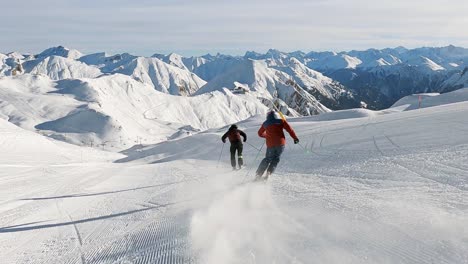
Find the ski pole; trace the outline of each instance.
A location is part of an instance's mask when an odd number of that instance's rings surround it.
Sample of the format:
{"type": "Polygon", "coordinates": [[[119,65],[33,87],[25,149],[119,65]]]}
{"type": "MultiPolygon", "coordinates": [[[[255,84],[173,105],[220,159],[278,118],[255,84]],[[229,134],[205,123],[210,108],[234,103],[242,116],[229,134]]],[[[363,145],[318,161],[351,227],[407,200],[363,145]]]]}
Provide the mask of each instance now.
{"type": "Polygon", "coordinates": [[[244,142],[247,144],[254,148],[254,149],[258,150],[260,149],[251,144],[247,142],[244,142]]]}
{"type": "Polygon", "coordinates": [[[219,164],[223,151],[225,143],[224,142],[221,149],[221,153],[220,153],[216,168],[218,168],[219,164]]]}
{"type": "Polygon", "coordinates": [[[309,150],[300,143],[297,144],[307,153],[309,153],[309,150]]]}
{"type": "MultiPolygon", "coordinates": [[[[263,148],[265,144],[265,142],[264,142],[261,147],[258,151],[256,156],[254,160],[254,162],[257,160],[259,155],[263,148]]],[[[244,183],[246,178],[249,174],[252,169],[252,166],[247,172],[242,181],[242,183],[244,183]]]]}

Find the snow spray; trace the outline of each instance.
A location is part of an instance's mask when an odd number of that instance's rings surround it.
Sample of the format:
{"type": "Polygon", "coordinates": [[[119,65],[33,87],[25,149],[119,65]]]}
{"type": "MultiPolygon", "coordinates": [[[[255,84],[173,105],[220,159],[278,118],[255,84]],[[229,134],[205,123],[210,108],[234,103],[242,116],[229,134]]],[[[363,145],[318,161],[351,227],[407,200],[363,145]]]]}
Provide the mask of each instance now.
{"type": "Polygon", "coordinates": [[[281,212],[277,206],[271,192],[269,185],[258,184],[247,184],[236,187],[230,191],[226,192],[223,196],[213,200],[205,209],[196,211],[191,220],[191,230],[190,237],[192,249],[199,258],[198,263],[214,264],[223,263],[227,264],[236,263],[290,263],[289,256],[284,255],[284,251],[294,236],[290,233],[293,228],[287,215],[281,212]]]}

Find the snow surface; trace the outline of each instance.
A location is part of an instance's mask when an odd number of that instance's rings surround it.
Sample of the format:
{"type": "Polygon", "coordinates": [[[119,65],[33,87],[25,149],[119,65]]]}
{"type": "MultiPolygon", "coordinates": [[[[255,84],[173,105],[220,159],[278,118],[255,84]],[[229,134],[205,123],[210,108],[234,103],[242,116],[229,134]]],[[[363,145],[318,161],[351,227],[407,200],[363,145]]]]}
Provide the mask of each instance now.
{"type": "Polygon", "coordinates": [[[419,107],[423,108],[437,106],[445,104],[450,104],[452,103],[468,101],[468,88],[463,88],[465,89],[460,89],[449,93],[443,94],[417,94],[405,97],[396,102],[391,108],[398,108],[407,110],[411,110],[418,109],[419,107]],[[418,103],[421,98],[421,104],[418,103]]]}
{"type": "MultiPolygon", "coordinates": [[[[136,146],[119,154],[98,153],[94,149],[65,145],[19,128],[0,119],[0,259],[5,263],[323,263],[468,263],[468,257],[468,176],[468,102],[448,103],[448,95],[426,97],[437,106],[411,111],[389,110],[387,114],[369,115],[363,118],[320,121],[310,118],[289,119],[301,140],[300,145],[293,145],[290,138],[276,173],[264,184],[240,184],[251,180],[259,162],[258,149],[263,153],[263,140],[255,135],[264,117],[260,115],[238,124],[249,136],[243,156],[248,167],[239,171],[230,171],[228,147],[221,144],[220,137],[228,128],[215,129],[180,139],[147,146],[136,146]],[[110,157],[117,162],[106,162],[110,157]]],[[[451,95],[452,100],[468,95],[465,89],[451,95]]]]}
{"type": "MultiPolygon", "coordinates": [[[[16,166],[42,166],[40,165],[49,166],[55,164],[66,164],[76,162],[81,162],[91,160],[95,162],[104,161],[111,161],[121,156],[121,154],[100,151],[98,150],[72,145],[45,137],[33,132],[22,129],[5,120],[0,119],[0,134],[2,150],[5,154],[1,156],[1,167],[16,166]]],[[[0,181],[4,183],[3,178],[0,181]]]]}

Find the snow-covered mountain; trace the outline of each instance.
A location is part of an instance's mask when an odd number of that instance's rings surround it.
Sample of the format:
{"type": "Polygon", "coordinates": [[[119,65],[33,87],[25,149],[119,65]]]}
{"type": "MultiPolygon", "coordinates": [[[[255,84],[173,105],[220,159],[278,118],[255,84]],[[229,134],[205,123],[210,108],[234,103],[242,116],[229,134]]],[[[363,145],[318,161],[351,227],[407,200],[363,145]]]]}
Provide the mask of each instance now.
{"type": "Polygon", "coordinates": [[[414,58],[423,57],[427,58],[435,63],[448,70],[453,69],[459,69],[468,66],[467,62],[468,54],[468,49],[457,47],[451,45],[446,47],[432,48],[426,47],[409,50],[405,53],[403,53],[404,57],[403,62],[409,61],[414,58]]]}
{"type": "Polygon", "coordinates": [[[433,72],[442,71],[446,70],[445,68],[426,57],[422,56],[416,56],[418,57],[413,57],[408,59],[405,63],[406,64],[410,66],[412,66],[419,67],[422,71],[426,71],[430,73],[433,72]]]}
{"type": "Polygon", "coordinates": [[[254,52],[248,52],[247,51],[243,58],[259,60],[263,60],[267,61],[269,66],[283,66],[288,64],[289,63],[289,59],[292,58],[302,57],[305,55],[302,53],[288,53],[284,52],[274,49],[270,49],[264,54],[262,54],[254,52]]]}
{"type": "Polygon", "coordinates": [[[24,71],[23,66],[22,68],[22,63],[25,57],[22,55],[16,52],[10,52],[12,53],[4,54],[0,53],[0,77],[3,76],[22,74],[24,71]]]}
{"type": "Polygon", "coordinates": [[[322,104],[331,109],[335,110],[355,107],[359,107],[357,101],[349,90],[337,81],[325,76],[319,72],[312,70],[295,58],[290,58],[288,62],[283,62],[283,66],[271,67],[289,75],[289,80],[285,83],[296,86],[298,91],[302,89],[314,97],[322,104]]]}
{"type": "Polygon", "coordinates": [[[109,74],[121,73],[130,76],[136,80],[153,86],[159,91],[175,95],[190,95],[197,91],[202,86],[206,83],[205,81],[187,69],[182,62],[180,56],[173,54],[166,56],[159,56],[155,55],[151,58],[133,56],[127,53],[108,56],[104,53],[95,53],[97,54],[86,55],[80,58],[81,61],[88,64],[97,66],[103,72],[109,74]]]}
{"type": "Polygon", "coordinates": [[[140,57],[126,53],[113,55],[102,53],[85,55],[75,50],[60,46],[46,50],[37,55],[25,55],[14,52],[0,55],[0,116],[23,128],[76,144],[100,144],[107,148],[120,148],[146,140],[153,143],[181,137],[207,129],[224,126],[276,108],[291,116],[306,116],[362,106],[377,109],[390,106],[402,97],[417,93],[436,93],[452,91],[468,86],[466,64],[468,53],[466,49],[454,47],[409,49],[400,47],[393,49],[340,52],[284,52],[272,49],[264,54],[249,51],[243,56],[233,56],[220,54],[186,58],[177,54],[162,55],[156,54],[151,57],[140,57]]]}
{"type": "Polygon", "coordinates": [[[422,48],[409,50],[401,47],[381,50],[371,49],[364,51],[355,51],[336,53],[311,53],[302,58],[308,66],[321,72],[344,85],[348,89],[352,90],[359,99],[366,102],[368,106],[374,109],[380,109],[388,107],[402,97],[413,93],[434,92],[445,92],[460,88],[460,84],[456,85],[443,84],[452,76],[456,77],[467,66],[468,54],[468,49],[449,46],[440,48],[422,48]],[[348,55],[362,62],[358,64],[353,64],[342,58],[348,55]]]}
{"type": "Polygon", "coordinates": [[[131,76],[138,81],[148,84],[152,84],[158,91],[174,95],[190,95],[195,93],[199,88],[203,86],[206,82],[194,74],[187,70],[181,69],[177,66],[170,65],[156,58],[144,58],[140,57],[133,60],[127,64],[113,71],[115,73],[120,73],[131,76]]]}
{"type": "MultiPolygon", "coordinates": [[[[104,53],[99,53],[87,55],[83,55],[78,51],[59,46],[59,47],[50,48],[37,55],[26,58],[16,58],[15,62],[23,68],[25,73],[38,74],[43,74],[48,76],[55,80],[60,80],[72,78],[94,78],[103,74],[111,74],[120,73],[130,76],[140,82],[154,86],[155,89],[165,93],[176,95],[189,95],[193,93],[206,83],[205,81],[191,72],[181,64],[176,64],[181,57],[174,54],[167,57],[171,60],[169,64],[157,58],[149,58],[134,56],[126,53],[109,56],[104,53]]],[[[0,68],[0,75],[10,75],[15,63],[11,62],[7,64],[3,54],[0,58],[2,61],[0,68]]],[[[7,58],[13,60],[11,56],[7,58]]]]}
{"type": "Polygon", "coordinates": [[[369,49],[365,51],[351,51],[347,54],[353,58],[357,58],[362,62],[358,66],[362,68],[372,68],[382,66],[395,65],[403,62],[398,57],[398,51],[389,49],[385,50],[369,49]]]}
{"type": "Polygon", "coordinates": [[[220,73],[198,92],[199,94],[226,87],[232,89],[239,87],[244,87],[243,89],[256,92],[261,96],[269,99],[276,98],[286,103],[290,109],[298,112],[302,115],[309,115],[330,111],[326,108],[335,109],[340,109],[352,107],[358,107],[357,101],[347,89],[336,81],[324,76],[320,73],[309,68],[293,57],[286,59],[283,53],[270,50],[268,56],[261,56],[257,54],[257,59],[244,58],[240,59],[230,59],[214,60],[218,63],[227,62],[224,65],[229,67],[216,67],[220,73]]]}
{"type": "Polygon", "coordinates": [[[202,94],[226,88],[233,90],[240,88],[243,92],[252,94],[265,100],[274,103],[278,99],[286,104],[288,110],[284,113],[291,114],[297,112],[302,115],[308,115],[321,113],[331,111],[323,105],[314,97],[307,92],[301,87],[295,83],[294,78],[283,71],[268,67],[267,63],[263,60],[258,60],[244,59],[224,73],[219,75],[200,89],[196,94],[202,94]]]}
{"type": "Polygon", "coordinates": [[[6,72],[9,68],[7,64],[6,65],[6,61],[8,57],[4,54],[0,53],[0,75],[4,75],[5,73],[3,72],[6,72]]]}
{"type": "Polygon", "coordinates": [[[288,53],[275,51],[276,56],[271,56],[273,49],[265,54],[260,54],[252,52],[247,52],[245,56],[251,58],[273,58],[279,61],[289,58],[294,57],[301,61],[309,67],[321,71],[326,71],[342,69],[369,68],[384,66],[403,64],[410,64],[416,66],[427,63],[431,60],[431,64],[436,64],[445,69],[464,68],[467,62],[468,54],[468,49],[451,46],[436,48],[429,47],[413,49],[407,49],[402,47],[382,49],[383,50],[371,49],[362,51],[336,52],[310,52],[306,54],[299,52],[288,53]],[[420,58],[426,58],[423,60],[420,58]]]}
{"type": "MultiPolygon", "coordinates": [[[[334,52],[312,52],[306,53],[301,51],[287,52],[271,49],[264,54],[248,51],[243,57],[220,54],[186,58],[174,53],[168,55],[156,54],[149,58],[136,56],[126,53],[114,55],[103,53],[84,55],[75,50],[60,46],[48,49],[35,56],[24,56],[20,54],[1,55],[0,75],[20,74],[26,72],[47,75],[54,79],[85,77],[93,78],[100,75],[96,68],[103,74],[111,74],[120,73],[130,76],[138,81],[154,86],[156,90],[169,94],[186,96],[202,93],[197,91],[208,82],[210,87],[219,82],[214,80],[229,74],[238,75],[249,71],[234,72],[243,67],[247,60],[264,61],[268,69],[274,69],[269,74],[286,76],[297,86],[303,89],[326,107],[332,109],[343,109],[357,106],[360,101],[372,108],[379,109],[387,107],[403,96],[420,92],[440,92],[452,90],[460,85],[441,85],[447,80],[461,71],[466,67],[468,59],[468,49],[451,46],[436,48],[428,48],[408,49],[401,47],[378,50],[370,49],[364,51],[334,52]],[[316,85],[311,88],[311,83],[321,82],[321,77],[310,73],[313,69],[332,79],[333,85],[327,85],[337,87],[332,94],[316,85]],[[302,65],[300,72],[296,74],[297,70],[294,65],[302,65]],[[86,70],[84,65],[75,63],[79,61],[91,67],[86,70]],[[295,62],[292,66],[291,61],[295,62]]],[[[291,109],[307,114],[309,112],[298,109],[298,104],[290,105],[297,99],[289,98],[279,98],[291,109]]],[[[223,84],[229,87],[235,82],[244,83],[248,76],[239,76],[237,79],[230,77],[229,84],[223,84]]],[[[269,88],[267,82],[260,82],[257,86],[266,85],[260,88],[271,91],[271,81],[269,88]]],[[[218,90],[224,88],[219,86],[212,89],[218,90]]],[[[310,111],[315,114],[321,111],[310,111]]],[[[276,78],[271,76],[265,79],[276,78]]]]}
{"type": "Polygon", "coordinates": [[[331,111],[314,97],[313,93],[323,94],[324,100],[332,100],[341,93],[345,94],[345,88],[294,60],[285,66],[275,68],[264,60],[255,60],[222,55],[184,58],[176,54],[146,58],[126,54],[108,55],[104,53],[85,55],[62,46],[48,49],[38,55],[26,56],[14,53],[1,55],[0,104],[0,116],[5,119],[23,128],[74,144],[98,146],[108,149],[120,149],[139,143],[153,143],[186,136],[204,130],[237,122],[258,114],[265,114],[268,108],[278,108],[288,115],[296,116],[316,114],[331,111]],[[208,84],[194,72],[204,73],[205,78],[213,77],[208,84]],[[232,90],[241,87],[243,92],[232,90]]]}
{"type": "Polygon", "coordinates": [[[61,46],[57,46],[59,47],[53,47],[45,50],[39,54],[34,57],[39,58],[44,58],[52,56],[58,56],[67,58],[72,59],[79,59],[83,54],[77,50],[73,49],[71,49],[61,46]]]}
{"type": "Polygon", "coordinates": [[[153,54],[155,55],[151,56],[159,59],[173,66],[175,66],[184,70],[189,70],[185,64],[184,59],[181,55],[174,53],[172,53],[168,55],[157,54],[153,54]]]}
{"type": "Polygon", "coordinates": [[[267,108],[256,98],[249,95],[234,95],[228,91],[189,97],[173,96],[155,90],[153,86],[136,81],[129,76],[120,74],[108,75],[95,78],[67,79],[53,82],[48,76],[24,74],[19,76],[0,79],[0,117],[28,130],[36,131],[54,138],[80,145],[98,145],[108,149],[120,149],[140,143],[161,142],[178,135],[178,137],[199,131],[234,123],[258,114],[265,114],[267,108]]]}
{"type": "Polygon", "coordinates": [[[244,60],[240,57],[236,57],[227,55],[221,55],[219,54],[215,56],[207,55],[201,57],[195,58],[190,58],[190,60],[186,60],[185,59],[186,63],[190,63],[193,72],[199,76],[206,81],[209,82],[216,77],[225,73],[235,67],[242,64],[244,60]]]}
{"type": "Polygon", "coordinates": [[[86,64],[66,57],[58,56],[52,55],[54,56],[42,57],[39,59],[27,61],[22,64],[25,72],[33,74],[45,75],[49,77],[54,80],[59,80],[77,78],[95,78],[103,74],[98,68],[94,66],[90,66],[86,64]]]}
{"type": "MultiPolygon", "coordinates": [[[[251,60],[245,57],[236,57],[218,54],[215,56],[207,55],[200,57],[185,58],[173,53],[166,56],[157,54],[150,58],[134,56],[127,53],[108,56],[105,52],[86,55],[60,46],[48,49],[36,56],[16,59],[16,63],[21,68],[21,73],[40,74],[49,76],[52,80],[63,80],[72,78],[95,78],[103,74],[109,75],[122,74],[127,75],[140,82],[153,86],[156,90],[173,95],[189,96],[193,94],[200,94],[214,90],[221,90],[226,87],[235,88],[231,86],[235,83],[250,83],[261,97],[259,101],[270,107],[274,106],[267,100],[278,99],[277,104],[282,106],[289,113],[293,115],[310,115],[330,110],[326,108],[339,109],[358,105],[354,102],[343,104],[339,101],[344,97],[353,99],[351,94],[344,87],[301,64],[299,69],[296,65],[301,61],[288,58],[286,54],[272,49],[266,55],[267,59],[255,60],[255,64],[264,66],[254,68],[251,60]],[[212,83],[208,87],[197,91],[208,82],[212,83]],[[248,71],[259,77],[248,76],[248,71]],[[222,80],[223,85],[216,80],[222,80]],[[229,80],[230,84],[224,85],[229,80]],[[253,73],[259,70],[259,74],[253,73]]],[[[15,66],[11,62],[9,67],[4,67],[4,75],[8,75],[15,66]]]]}
{"type": "Polygon", "coordinates": [[[463,68],[465,69],[456,72],[448,79],[443,83],[443,92],[448,91],[450,91],[466,87],[468,87],[468,67],[463,68]]]}
{"type": "Polygon", "coordinates": [[[359,58],[347,55],[348,54],[337,54],[333,56],[325,57],[318,59],[313,58],[307,62],[307,66],[313,69],[323,70],[338,69],[354,69],[362,64],[362,62],[359,58]]]}
{"type": "Polygon", "coordinates": [[[460,87],[460,84],[451,85],[443,83],[452,76],[457,80],[457,75],[467,66],[468,58],[468,49],[452,46],[448,47],[408,49],[401,47],[378,50],[372,49],[363,51],[335,52],[293,52],[289,53],[271,50],[264,54],[252,52],[247,52],[244,57],[256,59],[264,59],[269,61],[269,65],[286,65],[288,60],[292,58],[296,59],[310,68],[318,71],[340,83],[354,94],[355,98],[364,102],[369,108],[380,109],[388,107],[402,97],[413,93],[430,92],[444,92],[453,90],[460,87]]]}

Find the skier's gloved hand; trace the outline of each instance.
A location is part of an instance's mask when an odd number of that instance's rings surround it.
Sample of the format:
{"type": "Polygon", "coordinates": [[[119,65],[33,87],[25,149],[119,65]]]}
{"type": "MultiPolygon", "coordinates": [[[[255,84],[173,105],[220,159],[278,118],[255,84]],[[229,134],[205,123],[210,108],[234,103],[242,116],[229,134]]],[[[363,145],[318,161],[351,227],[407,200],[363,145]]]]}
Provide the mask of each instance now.
{"type": "Polygon", "coordinates": [[[227,141],[222,139],[222,142],[225,143],[227,143],[225,142],[227,141]]]}
{"type": "Polygon", "coordinates": [[[299,139],[294,139],[294,144],[298,144],[299,143],[299,139]]]}
{"type": "Polygon", "coordinates": [[[246,142],[246,139],[244,139],[243,142],[246,142]]]}

